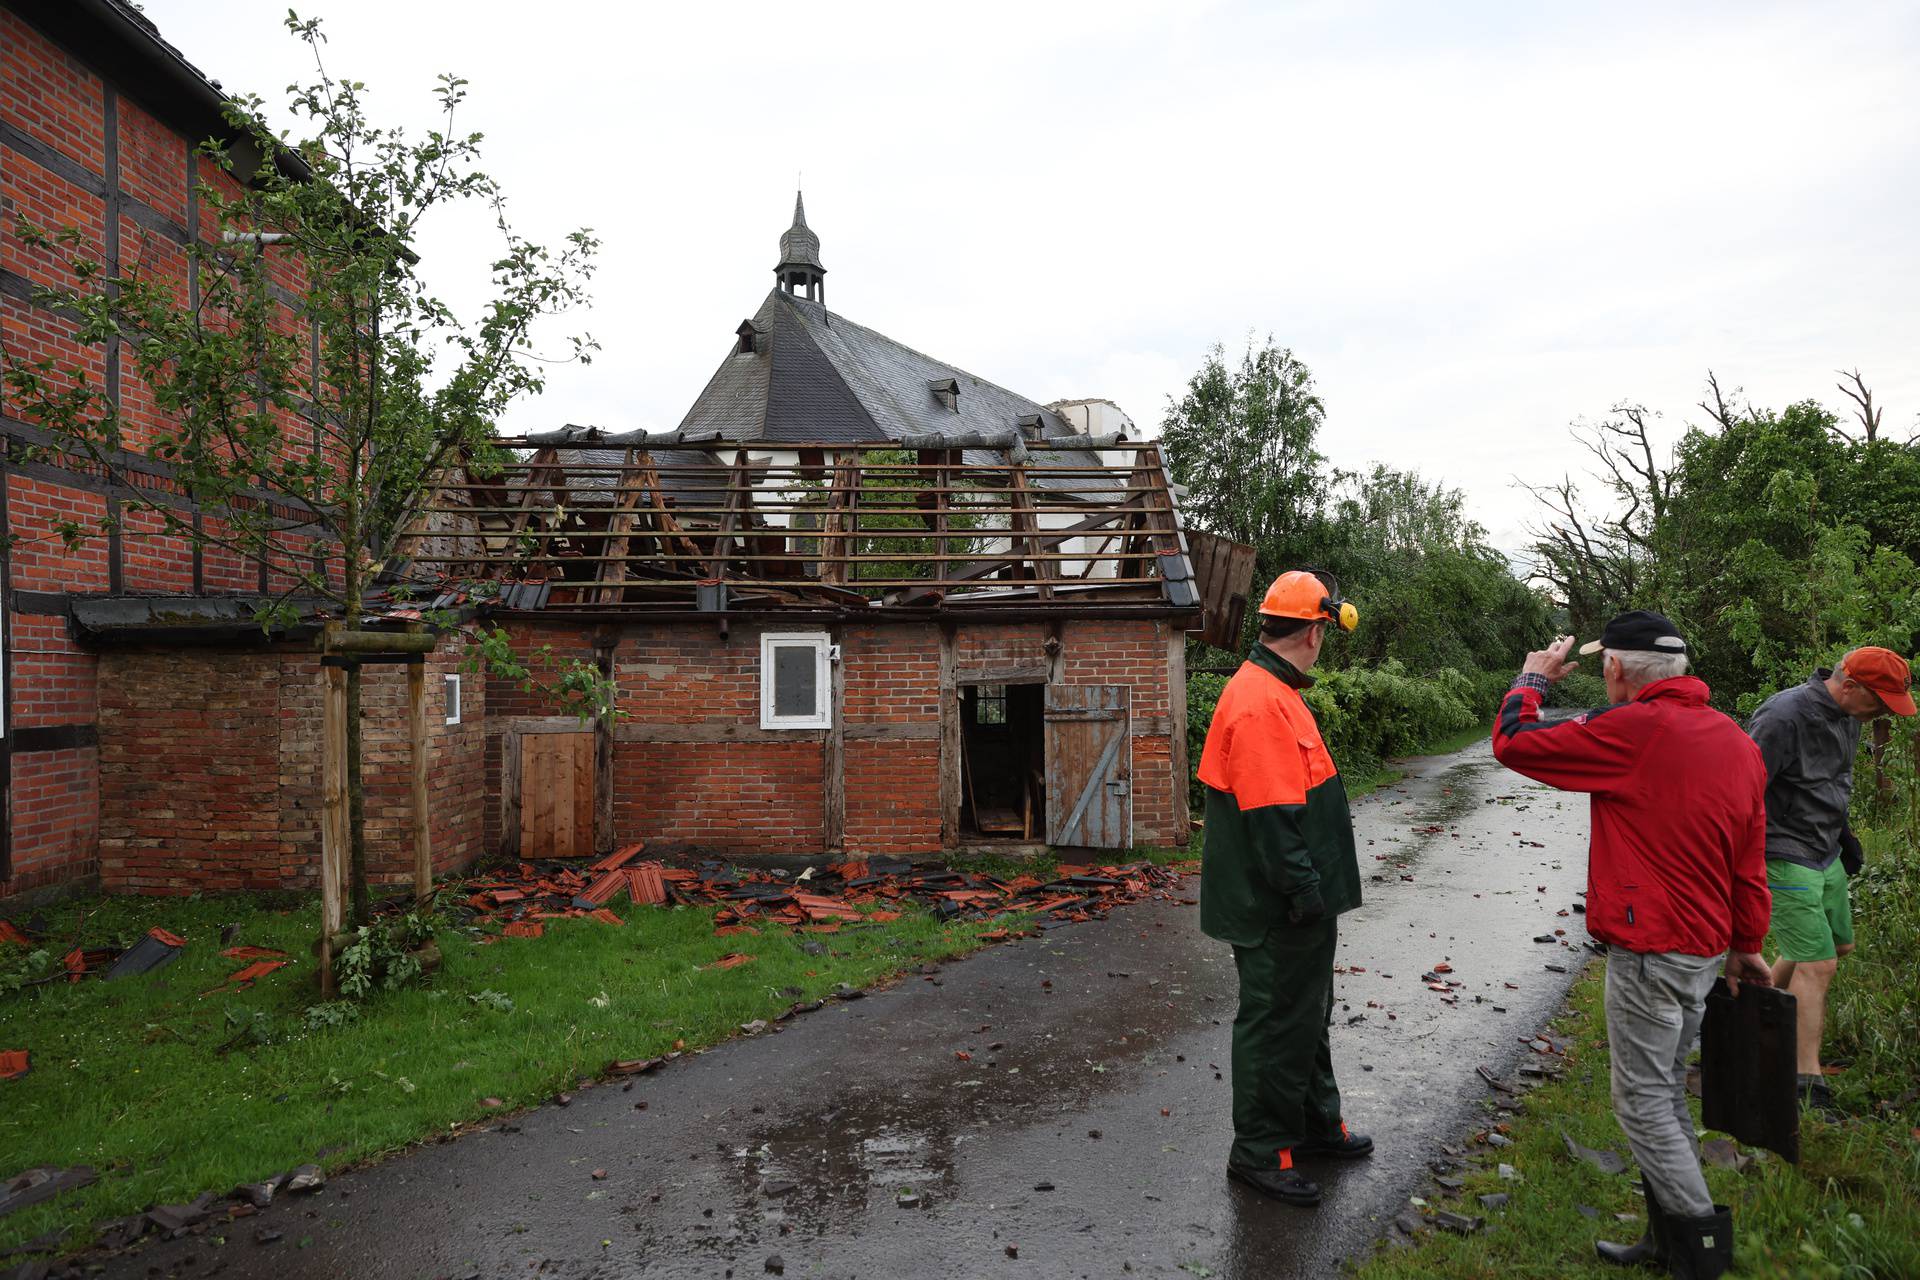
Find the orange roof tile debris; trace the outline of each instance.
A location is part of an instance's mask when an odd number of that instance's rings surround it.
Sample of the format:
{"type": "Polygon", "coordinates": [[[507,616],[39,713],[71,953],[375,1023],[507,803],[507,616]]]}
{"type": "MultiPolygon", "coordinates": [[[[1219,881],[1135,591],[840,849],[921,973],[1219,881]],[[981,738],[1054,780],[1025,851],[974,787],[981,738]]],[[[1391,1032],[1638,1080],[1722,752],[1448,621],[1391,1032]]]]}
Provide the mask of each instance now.
{"type": "Polygon", "coordinates": [[[16,1079],[28,1074],[30,1067],[30,1050],[0,1050],[0,1080],[9,1080],[16,1079]]]}
{"type": "MultiPolygon", "coordinates": [[[[1143,862],[1101,867],[1061,866],[1050,879],[1029,873],[1009,880],[882,856],[833,863],[797,877],[785,871],[742,868],[711,860],[692,866],[670,866],[655,860],[635,861],[644,846],[632,845],[590,864],[555,859],[514,862],[467,882],[465,904],[476,915],[509,925],[505,936],[538,936],[515,927],[549,919],[584,917],[619,923],[605,905],[624,895],[636,906],[712,905],[716,936],[751,934],[769,928],[819,934],[901,920],[907,902],[928,909],[937,920],[988,919],[1015,912],[1043,915],[1042,927],[1105,917],[1111,908],[1147,896],[1183,901],[1172,892],[1189,865],[1169,866],[1143,862]]],[[[991,942],[1018,932],[1002,928],[984,935],[991,942]]]]}

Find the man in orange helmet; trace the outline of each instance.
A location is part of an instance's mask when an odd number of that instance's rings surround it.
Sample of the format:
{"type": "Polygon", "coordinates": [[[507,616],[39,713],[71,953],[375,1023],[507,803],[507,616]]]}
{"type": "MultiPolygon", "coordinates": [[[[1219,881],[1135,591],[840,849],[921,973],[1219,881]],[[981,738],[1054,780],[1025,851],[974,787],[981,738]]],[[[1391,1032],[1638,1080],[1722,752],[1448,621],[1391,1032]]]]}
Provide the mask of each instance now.
{"type": "Polygon", "coordinates": [[[1233,945],[1241,998],[1232,1036],[1233,1141],[1227,1174],[1270,1197],[1301,1206],[1319,1203],[1320,1187],[1294,1167],[1297,1156],[1368,1156],[1373,1141],[1346,1129],[1329,1044],[1337,915],[1361,905],[1360,879],[1347,794],[1302,695],[1330,624],[1352,631],[1358,620],[1354,606],[1341,600],[1334,582],[1310,572],[1290,570],[1274,581],[1260,607],[1260,642],[1222,691],[1206,740],[1198,775],[1207,790],[1200,910],[1202,931],[1233,945]]]}

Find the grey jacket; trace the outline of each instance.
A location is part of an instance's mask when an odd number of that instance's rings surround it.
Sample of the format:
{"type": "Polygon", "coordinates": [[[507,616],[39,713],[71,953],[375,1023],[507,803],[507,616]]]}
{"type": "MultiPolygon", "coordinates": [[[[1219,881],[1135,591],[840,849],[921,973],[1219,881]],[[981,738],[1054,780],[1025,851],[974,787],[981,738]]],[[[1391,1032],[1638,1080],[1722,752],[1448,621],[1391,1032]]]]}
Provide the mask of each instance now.
{"type": "Polygon", "coordinates": [[[1836,704],[1824,685],[1832,671],[1822,668],[1805,683],[1783,690],[1769,698],[1750,716],[1748,731],[1760,748],[1769,779],[1765,794],[1767,856],[1824,871],[1839,854],[1841,833],[1846,829],[1853,769],[1863,726],[1836,704]]]}

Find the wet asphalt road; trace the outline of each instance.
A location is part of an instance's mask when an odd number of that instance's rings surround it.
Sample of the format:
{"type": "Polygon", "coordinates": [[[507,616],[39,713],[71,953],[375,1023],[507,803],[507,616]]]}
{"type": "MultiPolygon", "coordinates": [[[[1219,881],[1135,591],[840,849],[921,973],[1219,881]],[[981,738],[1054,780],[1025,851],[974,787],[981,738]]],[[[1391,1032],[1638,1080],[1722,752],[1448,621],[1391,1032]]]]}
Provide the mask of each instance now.
{"type": "Polygon", "coordinates": [[[1584,957],[1580,916],[1558,917],[1585,884],[1586,806],[1501,770],[1484,746],[1416,763],[1407,781],[1355,806],[1368,902],[1342,919],[1333,1046],[1349,1124],[1379,1143],[1372,1160],[1320,1169],[1326,1200],[1314,1211],[1273,1204],[1224,1179],[1230,1103],[1225,1071],[1236,989],[1230,949],[1198,934],[1194,906],[1157,901],[997,947],[863,999],[843,1003],[641,1077],[629,1092],[613,1084],[348,1176],[233,1225],[225,1247],[196,1236],[107,1261],[106,1276],[363,1277],[761,1277],[777,1255],[787,1276],[1174,1276],[1324,1276],[1376,1238],[1426,1178],[1425,1162],[1476,1124],[1488,1095],[1475,1064],[1505,1072],[1557,1005],[1584,957]],[[1420,979],[1443,960],[1463,985],[1453,1006],[1420,979]],[[1571,948],[1531,940],[1561,927],[1571,948]],[[278,1243],[255,1244],[260,1229],[282,1232],[278,1243]]]}

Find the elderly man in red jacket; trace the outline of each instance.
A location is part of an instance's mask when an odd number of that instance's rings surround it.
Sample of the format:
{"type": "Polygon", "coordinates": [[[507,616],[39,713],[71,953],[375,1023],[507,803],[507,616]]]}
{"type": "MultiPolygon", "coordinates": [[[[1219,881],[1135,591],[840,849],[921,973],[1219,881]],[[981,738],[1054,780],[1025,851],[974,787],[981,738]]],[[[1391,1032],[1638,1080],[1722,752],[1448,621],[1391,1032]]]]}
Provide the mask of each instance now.
{"type": "Polygon", "coordinates": [[[1712,1280],[1732,1263],[1731,1215],[1713,1203],[1701,1171],[1685,1087],[1685,1062],[1723,957],[1728,981],[1769,985],[1770,971],[1758,953],[1768,928],[1770,904],[1765,862],[1765,768],[1758,750],[1736,722],[1709,707],[1707,685],[1686,674],[1688,647],[1671,622],[1657,613],[1634,611],[1616,616],[1582,653],[1604,652],[1603,671],[1612,705],[1564,721],[1542,722],[1538,711],[1547,688],[1573,669],[1571,636],[1531,654],[1501,706],[1493,737],[1494,754],[1507,767],[1549,785],[1591,795],[1590,869],[1586,919],[1590,934],[1609,944],[1605,1005],[1615,1111],[1643,1174],[1649,1220],[1648,1236],[1635,1245],[1596,1244],[1602,1259],[1617,1263],[1661,1262],[1685,1280],[1712,1280]]]}

